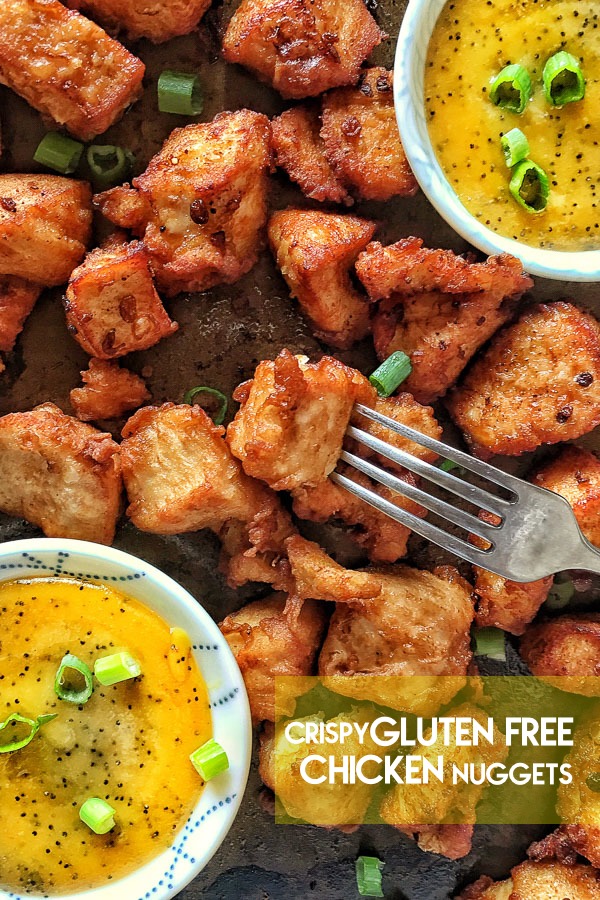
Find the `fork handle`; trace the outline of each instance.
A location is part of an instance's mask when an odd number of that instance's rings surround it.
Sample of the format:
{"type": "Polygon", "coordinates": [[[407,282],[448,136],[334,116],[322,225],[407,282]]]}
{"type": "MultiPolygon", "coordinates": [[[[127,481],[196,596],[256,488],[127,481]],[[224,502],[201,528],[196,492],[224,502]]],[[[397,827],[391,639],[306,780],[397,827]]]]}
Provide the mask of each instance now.
{"type": "Polygon", "coordinates": [[[573,564],[569,563],[569,568],[586,570],[588,572],[600,575],[600,549],[596,548],[585,539],[582,538],[581,544],[577,551],[574,555],[573,564]]]}

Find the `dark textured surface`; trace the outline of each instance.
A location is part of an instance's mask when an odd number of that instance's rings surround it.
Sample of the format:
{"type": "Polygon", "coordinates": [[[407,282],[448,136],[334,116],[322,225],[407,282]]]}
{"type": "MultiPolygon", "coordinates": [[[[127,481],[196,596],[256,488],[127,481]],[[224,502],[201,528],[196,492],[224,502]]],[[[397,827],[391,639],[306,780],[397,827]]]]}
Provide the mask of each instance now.
{"type": "MultiPolygon", "coordinates": [[[[387,900],[448,900],[458,887],[484,873],[504,878],[511,866],[522,860],[527,845],[544,829],[500,827],[478,828],[472,853],[458,864],[420,852],[409,839],[387,827],[365,827],[352,836],[305,827],[275,826],[258,804],[259,780],[254,766],[241,812],[222,848],[204,872],[180,896],[185,900],[284,900],[346,900],[357,897],[353,864],[358,853],[374,854],[385,860],[384,889],[387,900]]],[[[155,401],[179,400],[187,388],[199,383],[211,384],[228,393],[252,372],[258,359],[274,356],[283,346],[309,353],[323,350],[301,319],[270,259],[265,253],[258,266],[238,284],[195,296],[180,296],[167,305],[181,327],[175,336],[125,362],[136,370],[152,367],[148,381],[155,401]]],[[[156,48],[142,42],[132,48],[149,64],[144,97],[101,141],[127,145],[137,153],[140,170],[171,130],[187,121],[155,113],[155,84],[162,67],[201,71],[207,100],[202,118],[208,120],[219,111],[247,106],[270,114],[284,108],[280,98],[237,67],[225,67],[217,55],[218,34],[230,3],[210,11],[199,33],[156,48]]],[[[6,374],[0,377],[0,413],[27,408],[50,399],[69,412],[68,393],[78,382],[86,357],[66,332],[60,292],[45,292],[8,361],[6,374]]],[[[213,535],[202,533],[163,538],[141,534],[128,524],[120,527],[115,545],[154,563],[187,587],[218,620],[252,594],[251,587],[236,593],[228,588],[216,570],[218,547],[213,535]]],[[[385,241],[411,234],[422,236],[428,244],[464,250],[466,246],[436,214],[422,195],[384,204],[361,204],[357,211],[381,222],[380,238],[385,241]]],[[[0,103],[5,149],[0,168],[19,171],[35,170],[30,158],[45,128],[36,114],[4,88],[0,88],[0,103]]],[[[385,0],[375,12],[390,38],[375,54],[375,62],[391,65],[394,41],[405,3],[385,0]]],[[[569,297],[593,308],[598,288],[537,281],[533,297],[538,300],[569,297]]],[[[307,204],[281,176],[273,177],[272,205],[307,204]]],[[[0,516],[0,535],[4,541],[38,534],[35,528],[0,516]]],[[[337,355],[367,371],[375,360],[368,341],[362,346],[337,355]]],[[[356,557],[334,528],[319,535],[343,559],[356,557]]],[[[413,542],[412,554],[423,566],[440,562],[440,551],[413,542]]],[[[593,435],[583,442],[589,447],[598,442],[593,435]]],[[[106,423],[116,433],[120,423],[106,423]]]]}

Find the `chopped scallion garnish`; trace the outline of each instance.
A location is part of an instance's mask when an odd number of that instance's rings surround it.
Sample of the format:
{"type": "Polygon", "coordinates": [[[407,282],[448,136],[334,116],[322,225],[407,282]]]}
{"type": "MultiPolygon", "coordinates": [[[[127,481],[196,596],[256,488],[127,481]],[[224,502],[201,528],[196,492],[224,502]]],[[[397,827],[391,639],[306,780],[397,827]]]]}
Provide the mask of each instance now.
{"type": "Polygon", "coordinates": [[[212,417],[213,420],[216,425],[221,425],[225,418],[228,406],[228,400],[225,394],[218,390],[207,386],[197,386],[187,391],[184,395],[183,402],[192,405],[199,402],[196,398],[201,395],[205,395],[204,399],[209,399],[213,402],[207,403],[207,407],[200,403],[212,417]],[[213,413],[210,409],[216,406],[213,413]],[[218,400],[218,407],[214,402],[218,400]]]}
{"type": "Polygon", "coordinates": [[[531,80],[529,74],[525,68],[518,64],[512,64],[507,66],[496,76],[491,80],[490,91],[490,99],[495,105],[519,114],[523,112],[527,103],[531,96],[531,80]]]}
{"type": "Polygon", "coordinates": [[[475,648],[475,656],[485,656],[491,659],[502,661],[506,661],[506,656],[505,633],[500,629],[492,627],[486,627],[475,630],[474,634],[475,648]]]}
{"type": "Polygon", "coordinates": [[[578,101],[583,99],[585,95],[586,83],[580,64],[577,58],[565,51],[560,51],[548,59],[544,67],[542,74],[546,99],[552,106],[561,107],[569,103],[578,101]]]}
{"type": "Polygon", "coordinates": [[[93,145],[88,148],[86,156],[88,164],[94,180],[97,185],[103,187],[115,186],[129,180],[131,176],[135,162],[135,157],[132,152],[119,146],[109,145],[93,145]]]}
{"type": "Polygon", "coordinates": [[[161,74],[158,81],[158,104],[160,112],[189,116],[197,116],[202,112],[203,104],[202,91],[199,76],[165,69],[161,74]]]}
{"type": "Polygon", "coordinates": [[[511,168],[528,157],[530,153],[530,149],[528,140],[524,133],[518,128],[513,128],[501,137],[501,145],[507,166],[511,168]]]}
{"type": "Polygon", "coordinates": [[[195,751],[189,757],[194,767],[205,783],[229,768],[229,762],[226,751],[213,739],[211,739],[195,751]]]}
{"type": "Polygon", "coordinates": [[[561,609],[568,605],[575,592],[575,587],[572,581],[570,580],[562,583],[555,582],[552,587],[546,601],[546,606],[550,609],[561,609]]]}
{"type": "Polygon", "coordinates": [[[448,472],[452,471],[456,469],[461,469],[460,465],[452,460],[446,459],[438,467],[443,471],[448,472]]]}
{"type": "Polygon", "coordinates": [[[89,798],[81,806],[79,812],[80,819],[95,833],[101,835],[106,834],[114,828],[115,824],[114,816],[116,811],[104,800],[100,798],[89,798]]]}
{"type": "Polygon", "coordinates": [[[0,753],[6,753],[16,751],[26,746],[31,742],[42,726],[56,718],[58,714],[46,714],[39,716],[34,720],[16,713],[11,713],[0,725],[0,753]],[[3,737],[2,732],[14,723],[25,725],[29,728],[29,732],[22,737],[3,743],[1,741],[3,737]]]}
{"type": "Polygon", "coordinates": [[[356,876],[358,891],[361,896],[382,898],[384,895],[382,889],[382,871],[384,863],[375,857],[361,856],[356,859],[356,876]]]}
{"type": "Polygon", "coordinates": [[[412,370],[411,361],[407,354],[401,351],[395,351],[369,376],[369,380],[376,389],[379,395],[383,397],[390,397],[398,387],[410,374],[412,370]]]}
{"type": "Polygon", "coordinates": [[[125,651],[122,651],[96,660],[94,666],[94,675],[102,686],[110,686],[137,677],[141,674],[141,667],[139,663],[132,655],[125,651]]]}
{"type": "Polygon", "coordinates": [[[510,192],[514,199],[527,211],[534,214],[541,213],[546,209],[549,192],[549,178],[542,168],[530,160],[523,160],[513,170],[509,185],[510,192]]]}
{"type": "Polygon", "coordinates": [[[55,692],[59,699],[80,705],[86,703],[93,694],[93,682],[92,673],[87,665],[73,654],[67,653],[62,660],[55,678],[55,692]]]}
{"type": "Polygon", "coordinates": [[[83,144],[57,132],[49,132],[41,140],[33,157],[35,161],[64,175],[73,173],[79,164],[83,150],[83,144]]]}

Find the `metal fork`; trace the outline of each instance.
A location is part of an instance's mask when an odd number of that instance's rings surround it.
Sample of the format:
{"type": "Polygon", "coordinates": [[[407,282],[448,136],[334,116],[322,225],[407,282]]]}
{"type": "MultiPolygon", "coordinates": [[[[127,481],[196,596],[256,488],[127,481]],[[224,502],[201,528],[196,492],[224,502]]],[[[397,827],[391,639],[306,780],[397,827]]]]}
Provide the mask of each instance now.
{"type": "Polygon", "coordinates": [[[332,480],[353,494],[418,534],[467,561],[516,582],[530,582],[567,569],[581,569],[600,574],[600,550],[589,543],[580,530],[571,507],[562,496],[527,482],[393,420],[361,404],[355,404],[355,411],[449,460],[466,470],[506,490],[512,495],[510,499],[502,498],[416,457],[392,446],[353,425],[348,426],[347,436],[428,481],[498,517],[500,524],[492,524],[395,476],[353,453],[343,450],[340,459],[398,494],[415,501],[439,517],[465,530],[468,535],[463,539],[397,506],[337,471],[331,475],[332,480]],[[489,543],[488,549],[480,548],[467,540],[470,533],[489,543]]]}

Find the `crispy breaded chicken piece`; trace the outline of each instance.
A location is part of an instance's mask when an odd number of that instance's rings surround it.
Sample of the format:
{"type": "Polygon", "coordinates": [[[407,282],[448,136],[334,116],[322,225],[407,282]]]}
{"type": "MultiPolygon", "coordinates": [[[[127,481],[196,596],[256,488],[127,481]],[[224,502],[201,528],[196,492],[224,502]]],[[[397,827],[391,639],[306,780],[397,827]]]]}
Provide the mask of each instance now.
{"type": "Polygon", "coordinates": [[[568,823],[566,827],[572,829],[583,825],[585,835],[578,835],[574,832],[574,839],[580,838],[587,851],[577,849],[591,859],[596,859],[600,849],[600,794],[589,787],[587,782],[591,775],[597,779],[599,758],[598,753],[600,730],[600,710],[596,702],[587,717],[577,725],[573,738],[573,746],[564,758],[564,763],[570,766],[572,780],[570,784],[559,783],[557,794],[557,811],[560,821],[568,823]]]}
{"type": "Polygon", "coordinates": [[[440,825],[415,825],[398,829],[417,842],[418,846],[423,852],[434,853],[453,860],[461,859],[471,852],[474,826],[462,824],[442,824],[440,825]]]}
{"type": "Polygon", "coordinates": [[[475,566],[475,593],[478,600],[476,623],[481,627],[497,627],[516,635],[523,634],[527,626],[534,618],[542,605],[546,600],[553,582],[552,576],[528,583],[517,583],[475,566]]]}
{"type": "Polygon", "coordinates": [[[571,866],[576,862],[578,854],[589,860],[593,866],[600,866],[600,826],[568,825],[561,825],[558,829],[548,835],[540,841],[531,845],[527,852],[530,858],[537,861],[554,859],[571,866]]]}
{"type": "Polygon", "coordinates": [[[316,599],[338,603],[368,601],[381,595],[382,590],[381,581],[376,573],[364,572],[346,569],[337,563],[317,544],[295,533],[285,541],[285,546],[291,577],[288,589],[300,600],[316,599]]]}
{"type": "Polygon", "coordinates": [[[527,861],[512,869],[510,878],[501,882],[495,882],[485,875],[458,895],[456,900],[597,900],[600,894],[600,873],[592,867],[579,864],[545,863],[527,861]]]}
{"type": "Polygon", "coordinates": [[[348,424],[354,402],[374,402],[375,391],[363,375],[334,358],[325,356],[315,363],[309,362],[307,357],[295,356],[288,350],[283,350],[274,361],[262,361],[257,367],[253,379],[239,386],[233,396],[241,405],[226,434],[233,455],[240,460],[247,474],[265,481],[275,490],[290,490],[300,485],[317,485],[325,481],[334,468],[340,455],[344,433],[348,424]]]}
{"type": "Polygon", "coordinates": [[[420,402],[429,403],[443,395],[454,382],[473,355],[510,316],[514,302],[532,285],[531,279],[523,273],[521,262],[508,255],[492,257],[484,264],[471,264],[449,251],[423,250],[421,239],[407,238],[387,248],[374,241],[358,258],[356,268],[372,299],[382,299],[373,322],[373,334],[376,351],[380,359],[386,359],[393,351],[402,350],[411,357],[412,371],[404,385],[420,402]]]}
{"type": "Polygon", "coordinates": [[[178,330],[178,325],[170,319],[155,288],[150,266],[150,256],[144,245],[137,241],[126,244],[117,238],[88,254],[81,266],[74,270],[69,281],[65,299],[66,318],[70,333],[85,351],[98,359],[112,359],[136,350],[146,349],[178,330]]]}
{"type": "Polygon", "coordinates": [[[145,172],[133,180],[133,188],[141,195],[137,200],[128,189],[118,188],[99,195],[95,201],[105,215],[120,225],[130,222],[147,247],[159,287],[171,296],[183,291],[202,291],[220,283],[233,283],[254,266],[262,243],[262,234],[267,215],[267,174],[271,168],[270,123],[266,116],[246,109],[218,114],[212,122],[196,124],[173,131],[158,154],[152,158],[145,172]]]}
{"type": "Polygon", "coordinates": [[[299,676],[312,674],[314,665],[326,625],[327,617],[324,604],[312,600],[304,603],[297,617],[292,620],[285,614],[286,598],[284,594],[274,593],[265,598],[249,603],[237,612],[229,615],[220,623],[219,627],[235,656],[242,673],[248,694],[253,721],[256,725],[263,720],[275,721],[275,676],[299,676]]]}
{"type": "Polygon", "coordinates": [[[152,398],[144,382],[141,378],[128,370],[120,367],[116,362],[96,359],[90,359],[88,370],[80,372],[85,386],[73,389],[70,393],[70,401],[77,417],[83,421],[91,421],[118,418],[126,412],[139,407],[152,398]]]}
{"type": "Polygon", "coordinates": [[[580,528],[590,542],[600,547],[600,461],[596,455],[580,447],[571,446],[563,448],[551,462],[543,466],[532,480],[538,485],[561,494],[569,503],[573,509],[580,528]]]}
{"type": "MultiPolygon", "coordinates": [[[[442,429],[435,417],[434,410],[417,402],[411,394],[403,392],[388,398],[377,397],[375,404],[369,404],[375,411],[434,439],[441,439],[442,429]]],[[[374,437],[397,449],[430,463],[435,463],[439,457],[436,453],[392,431],[387,427],[371,420],[356,412],[352,415],[352,424],[374,437]]],[[[349,444],[354,452],[366,459],[375,459],[377,463],[395,472],[406,473],[404,468],[363,445],[349,440],[349,444]]]]}
{"type": "Polygon", "coordinates": [[[368,601],[337,604],[319,659],[319,673],[336,693],[372,701],[418,715],[429,716],[463,687],[471,656],[470,631],[474,609],[469,586],[452,567],[441,567],[432,572],[422,571],[402,565],[388,571],[370,571],[381,583],[381,595],[368,601]],[[413,677],[404,687],[396,676],[420,676],[419,690],[413,677]],[[394,676],[388,680],[380,676],[394,676]]]}
{"type": "Polygon", "coordinates": [[[369,329],[369,304],[352,283],[350,273],[357,256],[371,240],[376,227],[375,223],[353,216],[290,208],[273,214],[269,223],[269,242],[277,264],[292,294],[298,301],[317,337],[336,347],[345,348],[364,337],[369,329]]]}
{"type": "Polygon", "coordinates": [[[325,154],[325,146],[320,135],[321,124],[318,104],[303,104],[287,110],[272,120],[272,139],[276,165],[285,170],[291,180],[295,181],[307,197],[314,200],[351,205],[354,201],[334,172],[325,154]]]}
{"type": "Polygon", "coordinates": [[[81,262],[91,235],[92,214],[90,189],[87,183],[52,175],[0,174],[0,275],[10,275],[47,286],[59,285],[67,281],[73,269],[81,262]]]}
{"type": "Polygon", "coordinates": [[[594,677],[600,675],[600,613],[585,613],[587,614],[564,615],[538,623],[528,628],[520,644],[520,652],[532,673],[553,684],[561,690],[566,690],[586,696],[600,696],[600,678],[594,677]]]}
{"type": "Polygon", "coordinates": [[[66,0],[67,6],[99,20],[106,27],[113,31],[123,30],[131,41],[144,37],[149,39],[154,43],[161,43],[178,36],[187,34],[195,28],[209,7],[211,0],[145,0],[141,3],[137,0],[66,0]]]}
{"type": "Polygon", "coordinates": [[[95,24],[76,12],[68,10],[57,0],[4,0],[0,5],[0,81],[18,93],[33,107],[86,142],[107,130],[130,104],[140,96],[145,67],[142,62],[95,24]]]}
{"type": "Polygon", "coordinates": [[[8,414],[0,418],[0,510],[10,515],[21,517],[40,527],[46,536],[70,538],[110,544],[113,538],[120,505],[121,484],[119,448],[110,436],[65,414],[52,403],[45,403],[29,411],[8,414]]]}
{"type": "Polygon", "coordinates": [[[25,321],[32,310],[41,292],[41,286],[17,277],[9,276],[0,276],[0,351],[8,352],[13,349],[16,340],[23,328],[25,321]]]}
{"type": "Polygon", "coordinates": [[[323,104],[321,137],[324,143],[327,158],[342,183],[348,186],[360,199],[385,201],[395,196],[409,196],[417,192],[418,185],[407,160],[399,135],[393,100],[392,72],[379,66],[361,72],[357,86],[340,88],[325,95],[323,104]]]}
{"type": "Polygon", "coordinates": [[[447,405],[454,420],[475,452],[483,457],[494,454],[519,455],[543,445],[576,439],[594,429],[600,422],[600,325],[594,317],[569,303],[557,302],[539,305],[525,313],[516,323],[503,330],[470,369],[462,384],[450,395],[447,405]]]}
{"type": "Polygon", "coordinates": [[[356,83],[362,63],[384,36],[361,0],[243,0],[230,21],[223,40],[223,55],[228,62],[243,64],[261,79],[268,82],[285,97],[297,99],[317,95],[333,87],[356,83]]]}

